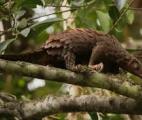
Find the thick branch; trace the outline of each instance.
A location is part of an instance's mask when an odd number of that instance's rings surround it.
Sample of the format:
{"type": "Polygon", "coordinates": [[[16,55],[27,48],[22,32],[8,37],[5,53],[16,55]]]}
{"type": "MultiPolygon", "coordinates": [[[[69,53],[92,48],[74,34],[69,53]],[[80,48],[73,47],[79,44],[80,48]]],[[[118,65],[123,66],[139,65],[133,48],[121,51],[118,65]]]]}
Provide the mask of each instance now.
{"type": "Polygon", "coordinates": [[[0,60],[0,70],[3,72],[7,72],[12,73],[18,75],[22,75],[26,76],[39,78],[41,79],[45,79],[53,81],[68,83],[78,85],[85,86],[96,87],[110,90],[123,95],[140,100],[142,99],[142,88],[140,85],[136,85],[133,83],[129,81],[127,81],[127,78],[123,76],[116,76],[106,75],[99,73],[95,73],[89,76],[89,77],[74,73],[67,70],[45,66],[37,65],[29,63],[23,62],[14,62],[2,60],[0,60]]]}
{"type": "Polygon", "coordinates": [[[5,103],[4,108],[2,104],[0,107],[0,116],[2,113],[2,116],[6,112],[12,115],[13,113],[14,117],[17,113],[21,113],[17,115],[19,115],[24,119],[32,119],[30,118],[38,119],[48,115],[65,112],[79,112],[83,111],[94,112],[113,113],[117,113],[136,114],[142,114],[142,105],[137,102],[133,99],[124,97],[103,97],[102,95],[102,97],[94,95],[82,95],[84,96],[76,97],[70,97],[68,96],[62,97],[48,96],[45,98],[28,102],[13,102],[5,103]]]}

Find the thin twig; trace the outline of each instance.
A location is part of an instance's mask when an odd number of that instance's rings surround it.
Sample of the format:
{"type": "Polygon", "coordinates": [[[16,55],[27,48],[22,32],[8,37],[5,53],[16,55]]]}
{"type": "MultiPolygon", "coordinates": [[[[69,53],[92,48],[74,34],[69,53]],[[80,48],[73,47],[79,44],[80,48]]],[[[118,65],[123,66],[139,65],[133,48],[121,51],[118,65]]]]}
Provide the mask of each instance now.
{"type": "Polygon", "coordinates": [[[1,36],[10,32],[11,32],[12,29],[11,28],[9,29],[4,31],[0,31],[0,36],[1,36]]]}
{"type": "Polygon", "coordinates": [[[142,8],[138,8],[130,7],[129,10],[134,10],[141,11],[142,9],[142,8]]]}
{"type": "Polygon", "coordinates": [[[76,6],[64,5],[48,5],[45,7],[62,7],[71,8],[75,8],[86,7],[92,4],[93,3],[89,4],[88,4],[76,6]]]}
{"type": "MultiPolygon", "coordinates": [[[[75,8],[86,7],[90,5],[91,4],[86,4],[84,5],[76,6],[62,5],[48,5],[45,7],[56,7],[54,8],[62,7],[71,8],[75,8]]],[[[141,11],[142,9],[142,8],[129,7],[128,10],[136,10],[141,11]]],[[[98,9],[97,7],[96,9],[98,9]]],[[[114,4],[113,3],[113,5],[114,5],[114,4]]],[[[111,6],[112,6],[112,5],[111,4],[111,6]]]]}
{"type": "Polygon", "coordinates": [[[142,49],[133,49],[127,48],[126,50],[131,52],[138,51],[142,51],[142,49]]]}
{"type": "Polygon", "coordinates": [[[117,20],[113,25],[112,27],[108,33],[112,32],[112,31],[116,26],[119,22],[123,16],[127,11],[132,4],[133,4],[134,0],[132,0],[128,3],[128,7],[125,8],[127,9],[124,9],[117,20]]]}
{"type": "Polygon", "coordinates": [[[32,18],[31,17],[28,21],[34,20],[39,18],[43,17],[47,16],[45,17],[55,14],[57,14],[70,11],[75,10],[76,10],[76,8],[72,8],[74,9],[71,9],[63,11],[56,12],[49,14],[36,17],[32,18]]]}

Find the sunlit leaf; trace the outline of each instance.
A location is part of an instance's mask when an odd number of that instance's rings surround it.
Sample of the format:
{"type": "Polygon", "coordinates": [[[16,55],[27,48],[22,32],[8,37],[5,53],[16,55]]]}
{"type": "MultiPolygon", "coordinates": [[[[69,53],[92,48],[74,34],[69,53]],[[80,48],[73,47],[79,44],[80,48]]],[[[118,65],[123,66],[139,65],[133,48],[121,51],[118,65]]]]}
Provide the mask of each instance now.
{"type": "Polygon", "coordinates": [[[37,31],[41,31],[45,29],[56,22],[63,20],[59,18],[50,18],[52,19],[47,19],[41,22],[36,23],[29,28],[31,28],[37,31]]]}
{"type": "Polygon", "coordinates": [[[26,27],[28,23],[27,24],[27,19],[23,18],[18,24],[18,28],[25,28],[26,27]]]}
{"type": "Polygon", "coordinates": [[[8,39],[10,40],[6,40],[0,43],[0,52],[3,53],[1,52],[5,51],[9,44],[10,44],[16,39],[8,39]]]}
{"type": "Polygon", "coordinates": [[[72,4],[74,6],[81,6],[84,2],[86,0],[81,0],[77,1],[72,1],[71,5],[72,4]]]}
{"type": "Polygon", "coordinates": [[[119,11],[124,7],[127,1],[128,0],[115,0],[116,7],[117,7],[119,11]]]}
{"type": "Polygon", "coordinates": [[[19,79],[18,82],[17,82],[19,87],[24,87],[26,83],[27,82],[23,79],[19,79]]]}
{"type": "Polygon", "coordinates": [[[16,19],[18,19],[23,16],[26,12],[25,10],[20,10],[22,11],[17,11],[16,14],[16,19]]]}
{"type": "Polygon", "coordinates": [[[111,20],[108,14],[109,13],[107,13],[100,11],[96,11],[98,17],[99,23],[101,27],[104,32],[108,32],[110,28],[111,24],[111,20]]]}
{"type": "Polygon", "coordinates": [[[23,30],[19,33],[25,37],[27,37],[30,32],[31,28],[27,28],[23,30]]]}
{"type": "Polygon", "coordinates": [[[45,5],[45,0],[41,0],[41,1],[43,5],[44,7],[45,5]]]}
{"type": "Polygon", "coordinates": [[[127,11],[126,15],[127,19],[127,22],[130,24],[132,24],[134,20],[134,12],[132,11],[127,11]]]}

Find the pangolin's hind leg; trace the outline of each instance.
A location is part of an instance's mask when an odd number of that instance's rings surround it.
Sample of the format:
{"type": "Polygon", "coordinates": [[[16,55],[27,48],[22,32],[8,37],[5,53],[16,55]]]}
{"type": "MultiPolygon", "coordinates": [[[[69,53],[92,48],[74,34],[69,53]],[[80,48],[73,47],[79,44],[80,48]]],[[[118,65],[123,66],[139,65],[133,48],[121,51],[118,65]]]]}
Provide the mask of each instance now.
{"type": "Polygon", "coordinates": [[[76,57],[74,53],[70,51],[68,51],[63,55],[66,67],[68,69],[75,72],[82,73],[87,73],[92,71],[93,70],[88,67],[89,66],[82,65],[80,64],[76,65],[76,57]]]}

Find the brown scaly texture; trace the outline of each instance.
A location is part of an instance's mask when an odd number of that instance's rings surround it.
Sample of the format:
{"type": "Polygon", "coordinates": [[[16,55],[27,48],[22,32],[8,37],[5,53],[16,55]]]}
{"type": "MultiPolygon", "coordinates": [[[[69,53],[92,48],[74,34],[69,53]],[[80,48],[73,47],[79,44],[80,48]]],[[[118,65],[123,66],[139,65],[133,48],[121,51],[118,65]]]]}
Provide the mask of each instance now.
{"type": "Polygon", "coordinates": [[[142,78],[142,65],[139,60],[138,60],[133,56],[128,53],[125,49],[123,49],[117,39],[113,36],[104,34],[105,33],[96,32],[95,30],[87,29],[72,29],[53,35],[51,35],[47,41],[42,47],[40,50],[34,52],[22,54],[23,55],[16,55],[12,57],[14,55],[1,55],[0,58],[11,60],[19,60],[26,61],[39,64],[49,65],[62,68],[66,68],[71,70],[76,71],[79,69],[78,64],[92,65],[97,64],[101,62],[104,64],[104,72],[114,72],[112,73],[118,72],[118,68],[120,67],[142,78]]]}

